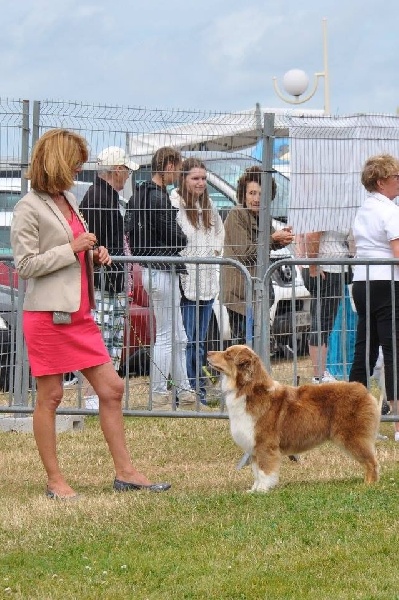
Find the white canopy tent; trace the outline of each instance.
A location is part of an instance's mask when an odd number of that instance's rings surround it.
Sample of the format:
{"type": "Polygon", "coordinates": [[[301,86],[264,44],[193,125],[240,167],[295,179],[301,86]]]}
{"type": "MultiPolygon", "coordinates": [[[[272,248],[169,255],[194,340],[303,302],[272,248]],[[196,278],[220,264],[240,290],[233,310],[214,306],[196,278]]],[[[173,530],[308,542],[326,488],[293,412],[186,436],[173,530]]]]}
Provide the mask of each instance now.
{"type": "Polygon", "coordinates": [[[353,222],[356,210],[365,198],[365,191],[360,182],[360,174],[365,160],[373,154],[389,153],[399,157],[399,115],[375,115],[325,116],[323,110],[258,108],[230,114],[214,114],[205,119],[198,112],[198,120],[145,133],[128,135],[127,151],[131,158],[142,165],[148,163],[156,150],[162,146],[172,146],[184,151],[238,151],[253,147],[262,137],[264,113],[274,113],[274,136],[289,138],[290,150],[290,165],[288,174],[291,180],[288,214],[288,223],[292,224],[296,233],[329,230],[348,232],[353,222]]]}
{"type": "Polygon", "coordinates": [[[290,204],[288,212],[288,222],[292,224],[296,233],[327,230],[349,232],[355,216],[356,210],[364,200],[367,194],[360,181],[362,169],[367,157],[385,152],[399,157],[399,117],[395,115],[368,115],[360,114],[346,117],[318,117],[299,119],[292,118],[289,129],[291,152],[291,173],[290,204]]]}
{"type": "MultiPolygon", "coordinates": [[[[212,114],[205,121],[202,114],[198,116],[198,121],[192,119],[191,122],[143,134],[129,134],[127,152],[133,160],[142,164],[147,162],[157,149],[163,146],[171,146],[181,150],[194,151],[206,150],[215,151],[238,151],[254,146],[262,136],[263,122],[263,114],[272,112],[275,116],[275,136],[282,137],[287,135],[290,122],[292,118],[300,119],[306,116],[320,116],[324,114],[323,110],[263,108],[258,108],[241,112],[212,114]]],[[[190,120],[194,115],[190,113],[190,120]]]]}

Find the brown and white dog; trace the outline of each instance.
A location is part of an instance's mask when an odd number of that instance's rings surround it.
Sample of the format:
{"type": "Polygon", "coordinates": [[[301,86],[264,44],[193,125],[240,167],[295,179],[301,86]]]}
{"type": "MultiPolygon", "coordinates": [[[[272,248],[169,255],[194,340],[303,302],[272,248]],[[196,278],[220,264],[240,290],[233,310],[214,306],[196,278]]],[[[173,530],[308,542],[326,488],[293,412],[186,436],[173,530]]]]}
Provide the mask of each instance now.
{"type": "Polygon", "coordinates": [[[251,491],[265,492],[277,485],[282,455],[294,455],[311,449],[329,440],[343,449],[361,464],[365,470],[364,481],[369,484],[378,481],[378,465],[375,454],[375,443],[380,420],[380,408],[377,401],[361,383],[338,382],[295,387],[281,384],[271,378],[257,354],[246,345],[234,345],[223,351],[208,352],[208,363],[222,374],[222,387],[225,397],[232,437],[236,443],[243,451],[252,455],[252,465],[255,481],[251,491]]]}

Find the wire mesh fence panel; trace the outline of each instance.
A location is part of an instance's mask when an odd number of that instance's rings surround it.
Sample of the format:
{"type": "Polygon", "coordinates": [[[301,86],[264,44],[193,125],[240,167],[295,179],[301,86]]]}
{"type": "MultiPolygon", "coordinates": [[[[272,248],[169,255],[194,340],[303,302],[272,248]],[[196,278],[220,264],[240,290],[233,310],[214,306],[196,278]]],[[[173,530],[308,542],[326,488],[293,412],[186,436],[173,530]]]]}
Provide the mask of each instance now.
{"type": "MultiPolygon", "coordinates": [[[[125,298],[119,309],[123,323],[123,339],[115,365],[126,379],[125,409],[151,407],[149,391],[153,383],[151,365],[159,329],[154,309],[155,283],[150,291],[148,266],[139,260],[117,260],[133,253],[139,257],[128,226],[136,227],[136,213],[131,210],[142,186],[150,186],[154,176],[154,156],[161,147],[172,148],[180,157],[172,178],[166,165],[155,165],[161,179],[154,185],[162,188],[161,201],[173,200],[168,208],[180,225],[196,231],[196,220],[184,222],[187,199],[181,191],[188,171],[178,176],[181,164],[190,165],[197,159],[206,176],[206,195],[213,212],[214,225],[220,218],[224,233],[223,245],[214,255],[234,258],[252,273],[251,299],[245,294],[243,311],[234,310],[241,283],[229,284],[228,267],[220,262],[218,274],[207,277],[213,285],[210,297],[197,293],[189,298],[194,305],[185,309],[194,328],[199,328],[206,301],[212,300],[212,311],[205,338],[206,348],[222,349],[234,341],[245,341],[262,350],[263,358],[286,379],[297,382],[296,371],[303,366],[300,381],[342,372],[347,378],[349,357],[339,363],[330,355],[322,356],[320,345],[330,350],[321,314],[322,292],[321,287],[312,290],[310,271],[306,262],[297,265],[292,258],[331,258],[330,267],[339,259],[351,256],[350,230],[357,210],[366,197],[360,178],[363,163],[369,155],[381,153],[399,154],[398,117],[387,115],[359,115],[344,117],[325,117],[305,111],[274,111],[271,141],[266,131],[264,111],[258,106],[253,110],[228,113],[213,111],[170,110],[96,105],[51,100],[34,102],[27,128],[27,103],[2,100],[0,104],[0,152],[3,184],[6,178],[12,185],[1,190],[0,252],[10,251],[9,231],[12,208],[23,192],[24,175],[31,147],[41,134],[53,128],[67,128],[80,133],[88,142],[90,159],[76,175],[72,190],[91,229],[96,233],[99,243],[107,246],[115,260],[101,284],[99,278],[96,285],[98,293],[110,292],[108,282],[117,281],[123,271],[123,285],[119,291],[125,298]],[[247,207],[246,184],[240,188],[239,182],[249,168],[258,195],[254,205],[247,207]],[[248,246],[239,237],[239,216],[248,224],[248,246]],[[308,235],[321,232],[322,253],[317,254],[308,235]],[[124,178],[123,185],[107,188],[116,173],[124,178]],[[281,242],[284,230],[293,233],[289,243],[281,242]],[[272,263],[277,263],[266,282],[263,277],[272,263]]],[[[345,343],[353,339],[355,326],[342,267],[330,268],[324,264],[329,279],[335,281],[333,318],[327,327],[328,335],[337,327],[336,316],[346,332],[345,343]]],[[[200,258],[212,256],[212,244],[206,231],[200,243],[190,248],[199,262],[187,271],[200,290],[205,270],[200,258]]],[[[162,210],[153,206],[149,211],[151,226],[157,233],[154,246],[161,256],[187,257],[189,251],[177,247],[169,254],[162,250],[161,235],[170,235],[170,229],[162,230],[162,210]]],[[[84,406],[84,382],[68,373],[66,389],[76,407],[84,406]]],[[[14,268],[0,263],[0,284],[10,289],[16,285],[14,268]]],[[[202,377],[212,384],[201,363],[191,387],[200,395],[202,377]]],[[[186,274],[178,273],[180,287],[173,292],[175,305],[180,305],[186,274]]],[[[197,333],[193,353],[197,362],[203,359],[197,333]]],[[[189,209],[201,220],[195,203],[189,209]]],[[[168,379],[167,392],[173,388],[173,381],[168,379]]],[[[111,329],[121,327],[113,319],[111,329]]],[[[172,394],[172,405],[176,407],[176,394],[172,394]]]]}
{"type": "Polygon", "coordinates": [[[21,177],[21,168],[26,165],[26,159],[28,148],[24,146],[24,118],[28,106],[26,101],[17,101],[5,99],[0,99],[0,254],[11,254],[10,235],[10,227],[13,208],[21,196],[21,185],[26,184],[21,177]]]}

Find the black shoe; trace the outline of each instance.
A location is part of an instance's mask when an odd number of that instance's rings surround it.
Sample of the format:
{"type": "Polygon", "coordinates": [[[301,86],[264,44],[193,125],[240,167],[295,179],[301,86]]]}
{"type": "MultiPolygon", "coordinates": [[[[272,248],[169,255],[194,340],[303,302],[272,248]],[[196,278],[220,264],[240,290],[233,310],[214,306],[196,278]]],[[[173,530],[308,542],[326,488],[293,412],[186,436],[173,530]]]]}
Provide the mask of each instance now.
{"type": "Polygon", "coordinates": [[[80,495],[79,494],[75,494],[71,496],[62,496],[53,491],[47,487],[45,493],[46,497],[53,500],[70,501],[74,501],[79,499],[80,495]]]}
{"type": "Polygon", "coordinates": [[[381,413],[382,415],[386,415],[390,414],[390,406],[387,401],[384,400],[381,407],[381,413]]]}
{"type": "Polygon", "coordinates": [[[115,478],[113,485],[113,489],[118,492],[131,491],[146,490],[154,492],[160,492],[167,491],[172,485],[168,483],[155,483],[147,485],[128,482],[122,481],[115,478]]]}

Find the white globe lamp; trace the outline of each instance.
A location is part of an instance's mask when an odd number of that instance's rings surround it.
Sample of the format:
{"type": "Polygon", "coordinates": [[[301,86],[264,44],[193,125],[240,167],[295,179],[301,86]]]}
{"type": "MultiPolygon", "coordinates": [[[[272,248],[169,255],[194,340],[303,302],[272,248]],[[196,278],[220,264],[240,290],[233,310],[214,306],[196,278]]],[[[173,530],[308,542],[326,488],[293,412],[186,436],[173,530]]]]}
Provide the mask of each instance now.
{"type": "Polygon", "coordinates": [[[292,69],[285,73],[283,77],[283,87],[288,96],[280,91],[276,77],[273,77],[273,85],[275,93],[285,102],[297,105],[305,103],[313,97],[317,90],[320,78],[324,78],[324,114],[329,115],[330,111],[329,82],[327,49],[327,20],[323,17],[323,48],[324,70],[314,74],[314,79],[312,89],[308,92],[309,81],[309,77],[303,70],[297,69],[292,69]]]}
{"type": "Polygon", "coordinates": [[[292,69],[285,73],[283,80],[283,86],[286,92],[292,96],[298,97],[305,93],[309,85],[309,78],[306,73],[302,70],[298,69],[292,69]]]}

